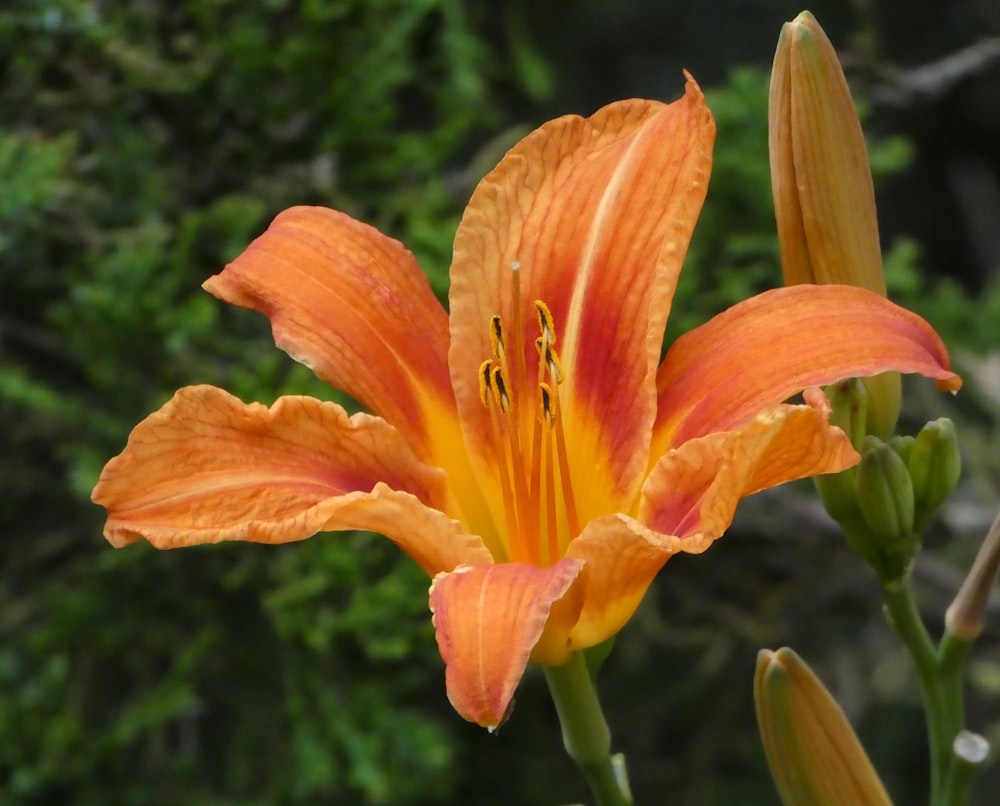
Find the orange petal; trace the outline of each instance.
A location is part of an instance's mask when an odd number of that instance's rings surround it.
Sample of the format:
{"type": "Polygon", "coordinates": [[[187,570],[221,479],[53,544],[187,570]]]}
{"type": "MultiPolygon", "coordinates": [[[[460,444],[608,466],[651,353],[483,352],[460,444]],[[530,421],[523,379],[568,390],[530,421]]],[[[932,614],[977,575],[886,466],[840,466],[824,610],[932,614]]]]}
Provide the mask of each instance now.
{"type": "Polygon", "coordinates": [[[412,255],[398,242],[340,212],[318,207],[294,207],[278,215],[268,229],[221,273],[207,280],[203,287],[222,300],[262,313],[270,319],[276,344],[328,382],[399,428],[421,458],[429,459],[435,440],[457,430],[447,365],[448,333],[447,316],[412,255]]]}
{"type": "Polygon", "coordinates": [[[109,511],[104,535],[117,547],[144,538],[159,549],[231,540],[279,543],[304,539],[323,530],[368,529],[388,535],[431,575],[465,562],[489,561],[490,556],[479,539],[468,534],[458,523],[434,508],[443,495],[443,473],[418,462],[394,428],[380,419],[365,414],[347,415],[340,406],[305,397],[282,397],[271,408],[258,404],[246,405],[224,391],[207,385],[181,389],[165,406],[135,427],[124,452],[107,463],[92,498],[109,511]]]}
{"type": "Polygon", "coordinates": [[[631,618],[655,576],[670,557],[680,549],[680,540],[676,537],[656,533],[637,521],[624,515],[617,514],[606,516],[590,522],[579,537],[568,546],[566,557],[584,561],[587,569],[583,607],[570,634],[571,645],[574,650],[591,647],[616,634],[631,618]]]}
{"type": "Polygon", "coordinates": [[[680,537],[677,549],[694,553],[703,551],[728,528],[740,498],[794,479],[844,470],[860,460],[843,431],[828,425],[829,403],[819,390],[808,390],[805,405],[781,405],[770,408],[736,430],[718,433],[691,440],[670,451],[658,462],[643,488],[639,519],[655,531],[680,537]]]}
{"type": "Polygon", "coordinates": [[[651,457],[653,461],[670,447],[716,431],[727,431],[809,386],[825,385],[847,377],[864,377],[890,370],[920,374],[937,380],[940,388],[956,391],[962,382],[950,369],[947,352],[939,337],[923,319],[867,290],[852,287],[800,285],[766,292],[739,303],[678,339],[670,348],[658,375],[659,411],[651,457]]]}
{"type": "MultiPolygon", "coordinates": [[[[642,480],[654,407],[653,379],[674,287],[708,183],[714,126],[698,86],[689,78],[685,97],[670,105],[632,99],[607,106],[588,119],[568,115],[548,123],[515,146],[475,191],[456,237],[451,290],[452,336],[451,377],[469,444],[490,446],[490,422],[479,397],[478,368],[490,356],[489,317],[498,313],[511,334],[519,316],[522,326],[517,338],[507,337],[508,350],[518,341],[527,369],[525,378],[509,380],[515,397],[524,401],[524,424],[534,418],[537,405],[535,340],[539,332],[533,301],[544,300],[553,316],[566,381],[560,387],[574,482],[584,503],[611,489],[626,501],[642,480]],[[521,307],[515,316],[512,290],[514,261],[519,264],[521,307]]],[[[486,455],[483,464],[495,466],[494,456],[486,455]]]]}
{"type": "Polygon", "coordinates": [[[495,565],[478,564],[463,566],[450,573],[438,575],[430,588],[430,605],[441,655],[446,665],[446,681],[449,700],[463,718],[493,730],[503,722],[511,709],[515,689],[557,603],[571,591],[584,565],[576,560],[563,560],[546,570],[528,564],[510,563],[495,565]]]}
{"type": "Polygon", "coordinates": [[[570,635],[572,649],[583,649],[597,644],[617,633],[631,618],[656,574],[675,552],[701,552],[729,527],[737,502],[746,495],[799,477],[840,470],[859,460],[842,431],[828,426],[829,405],[823,393],[811,389],[806,396],[812,405],[775,407],[739,430],[688,442],[662,459],[644,486],[638,521],[623,515],[611,515],[592,521],[568,547],[566,557],[585,561],[587,569],[583,608],[570,635]]]}

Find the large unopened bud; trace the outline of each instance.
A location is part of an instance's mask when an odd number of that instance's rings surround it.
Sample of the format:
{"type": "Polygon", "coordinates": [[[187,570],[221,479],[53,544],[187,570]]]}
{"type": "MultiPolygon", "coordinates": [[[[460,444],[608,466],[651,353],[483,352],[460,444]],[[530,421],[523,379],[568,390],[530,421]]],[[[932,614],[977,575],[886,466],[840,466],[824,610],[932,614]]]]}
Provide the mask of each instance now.
{"type": "MultiPolygon", "coordinates": [[[[813,15],[804,11],[782,28],[773,64],[769,103],[769,142],[771,179],[785,284],[844,284],[866,288],[882,295],[886,294],[871,171],[859,118],[834,48],[813,15]]],[[[900,378],[895,372],[864,380],[869,392],[867,432],[886,440],[894,430],[900,406],[900,378]]]]}
{"type": "Polygon", "coordinates": [[[754,684],[754,693],[759,727],[770,769],[783,803],[787,806],[842,806],[847,803],[862,806],[889,806],[890,801],[878,776],[840,707],[804,661],[791,649],[783,648],[776,651],[762,650],[758,655],[754,684]]]}

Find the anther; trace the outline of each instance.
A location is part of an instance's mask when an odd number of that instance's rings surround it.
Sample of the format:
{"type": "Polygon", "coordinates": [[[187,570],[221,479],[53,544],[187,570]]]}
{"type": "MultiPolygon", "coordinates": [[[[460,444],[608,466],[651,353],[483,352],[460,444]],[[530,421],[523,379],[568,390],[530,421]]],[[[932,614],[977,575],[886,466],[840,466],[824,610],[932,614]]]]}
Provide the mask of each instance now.
{"type": "Polygon", "coordinates": [[[552,409],[552,396],[551,389],[548,384],[543,383],[539,385],[541,409],[540,408],[541,416],[548,427],[552,425],[553,412],[552,409]]]}
{"type": "Polygon", "coordinates": [[[562,383],[563,377],[563,371],[561,366],[561,362],[555,350],[550,345],[545,348],[544,361],[549,371],[550,376],[556,384],[562,383]]]}
{"type": "Polygon", "coordinates": [[[510,408],[510,399],[507,390],[506,382],[504,379],[501,367],[494,365],[491,370],[491,386],[495,398],[498,402],[503,413],[507,413],[510,408]]]}
{"type": "Polygon", "coordinates": [[[492,396],[492,382],[491,380],[493,361],[488,359],[482,363],[479,372],[479,388],[481,401],[485,407],[489,408],[489,401],[492,396]]]}
{"type": "Polygon", "coordinates": [[[495,357],[502,360],[504,357],[504,345],[502,320],[499,315],[494,315],[491,319],[490,330],[492,349],[495,357]]]}
{"type": "Polygon", "coordinates": [[[538,317],[539,324],[539,328],[543,338],[547,340],[548,344],[556,344],[556,334],[552,315],[547,305],[542,300],[535,300],[535,305],[538,317]]]}

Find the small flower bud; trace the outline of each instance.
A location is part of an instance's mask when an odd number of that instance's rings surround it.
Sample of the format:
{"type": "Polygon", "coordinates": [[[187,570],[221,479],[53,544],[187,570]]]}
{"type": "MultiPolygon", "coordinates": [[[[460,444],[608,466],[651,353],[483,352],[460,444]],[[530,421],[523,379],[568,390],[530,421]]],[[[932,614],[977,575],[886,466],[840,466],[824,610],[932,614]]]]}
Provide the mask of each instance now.
{"type": "Polygon", "coordinates": [[[899,456],[903,463],[908,465],[909,459],[915,439],[914,437],[907,435],[898,435],[889,439],[887,443],[892,450],[899,456]]]}
{"type": "Polygon", "coordinates": [[[837,806],[844,804],[878,806],[891,804],[888,795],[843,712],[820,681],[800,657],[790,649],[783,648],[776,651],[762,650],[758,655],[754,681],[754,693],[759,728],[772,775],[784,806],[837,806]]]}
{"type": "Polygon", "coordinates": [[[922,527],[947,498],[957,485],[961,470],[961,461],[954,424],[947,418],[940,418],[926,424],[916,437],[912,448],[906,460],[913,487],[915,503],[915,519],[918,528],[922,527]]]}
{"type": "Polygon", "coordinates": [[[824,390],[830,402],[832,411],[829,422],[845,432],[856,450],[860,450],[864,439],[867,434],[866,422],[868,413],[869,395],[866,387],[859,379],[848,379],[831,385],[824,390]]]}
{"type": "Polygon", "coordinates": [[[856,545],[857,535],[852,544],[876,570],[882,580],[886,582],[896,581],[904,577],[919,546],[919,536],[914,530],[914,491],[906,465],[897,453],[887,444],[874,437],[868,437],[862,453],[862,459],[856,470],[855,485],[858,504],[868,529],[863,548],[856,545]]]}
{"type": "MultiPolygon", "coordinates": [[[[830,424],[838,427],[846,433],[856,451],[860,449],[866,432],[865,421],[867,410],[867,389],[858,379],[848,379],[828,386],[824,389],[831,406],[830,424]]],[[[848,531],[851,524],[864,523],[857,501],[855,490],[855,468],[849,468],[839,473],[816,476],[813,480],[827,513],[848,531]]]]}

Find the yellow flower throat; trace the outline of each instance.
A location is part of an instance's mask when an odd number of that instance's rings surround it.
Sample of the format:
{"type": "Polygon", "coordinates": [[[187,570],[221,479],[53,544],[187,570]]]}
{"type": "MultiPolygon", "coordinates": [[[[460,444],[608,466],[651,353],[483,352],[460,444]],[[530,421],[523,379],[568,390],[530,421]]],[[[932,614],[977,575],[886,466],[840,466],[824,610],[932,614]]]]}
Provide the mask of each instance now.
{"type": "Polygon", "coordinates": [[[489,325],[493,357],[483,361],[479,371],[480,398],[489,412],[505,521],[501,539],[511,561],[529,563],[545,567],[552,565],[562,557],[570,540],[579,534],[580,526],[574,498],[561,411],[559,388],[564,379],[562,366],[555,348],[556,332],[549,307],[541,300],[534,301],[540,336],[534,340],[538,361],[534,384],[529,386],[522,336],[519,263],[512,265],[514,327],[507,332],[499,315],[493,315],[489,325]],[[526,396],[534,390],[534,401],[519,401],[516,389],[526,396]]]}

